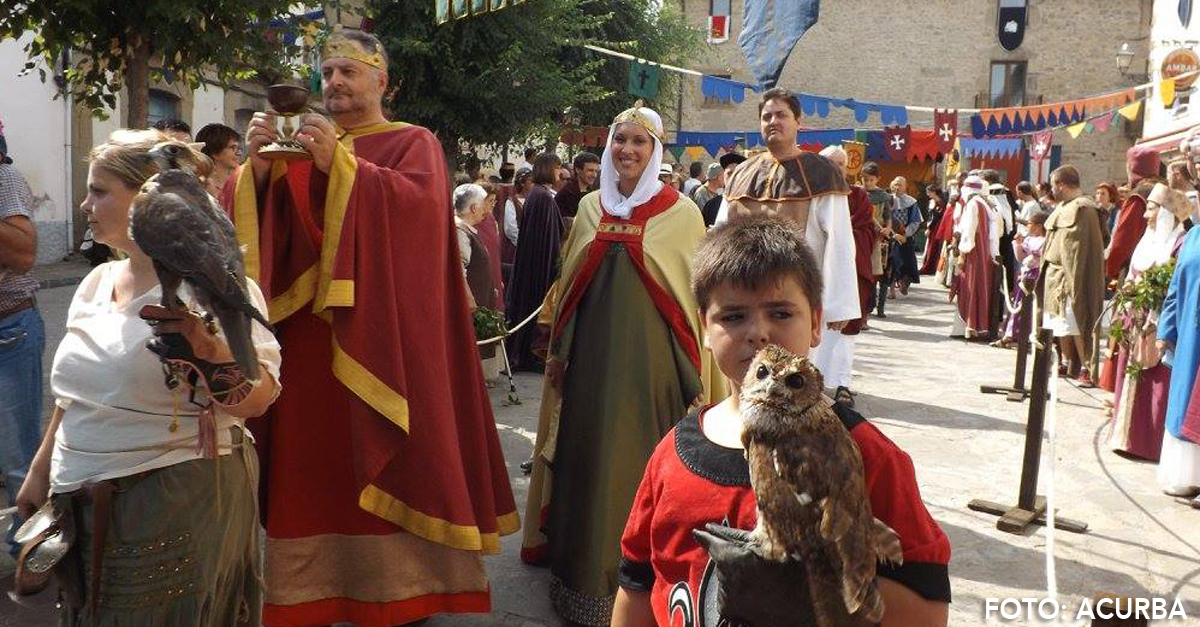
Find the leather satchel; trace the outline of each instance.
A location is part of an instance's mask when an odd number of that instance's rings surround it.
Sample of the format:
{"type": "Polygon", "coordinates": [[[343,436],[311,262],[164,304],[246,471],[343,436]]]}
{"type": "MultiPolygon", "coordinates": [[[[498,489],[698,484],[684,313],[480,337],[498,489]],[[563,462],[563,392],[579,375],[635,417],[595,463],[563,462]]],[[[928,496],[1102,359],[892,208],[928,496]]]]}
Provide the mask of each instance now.
{"type": "Polygon", "coordinates": [[[75,539],[75,527],[70,513],[56,503],[65,504],[70,501],[51,498],[19,528],[14,538],[22,547],[18,555],[14,580],[14,592],[19,596],[35,595],[48,587],[54,568],[66,555],[75,539]]]}

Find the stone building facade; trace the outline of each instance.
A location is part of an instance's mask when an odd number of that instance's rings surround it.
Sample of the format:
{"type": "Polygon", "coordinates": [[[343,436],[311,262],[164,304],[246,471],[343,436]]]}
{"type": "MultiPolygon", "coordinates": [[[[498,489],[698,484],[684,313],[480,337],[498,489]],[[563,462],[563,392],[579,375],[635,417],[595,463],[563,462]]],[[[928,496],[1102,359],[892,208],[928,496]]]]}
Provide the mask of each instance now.
{"type": "MultiPolygon", "coordinates": [[[[819,20],[804,36],[791,54],[779,84],[795,91],[871,102],[962,109],[988,106],[994,62],[1024,63],[1024,104],[1051,103],[1107,93],[1135,86],[1135,80],[1119,71],[1115,55],[1125,41],[1136,51],[1135,67],[1145,68],[1154,0],[1028,0],[1027,21],[1023,43],[1011,53],[1000,45],[998,35],[998,0],[839,0],[822,2],[819,20]]],[[[1070,139],[1064,130],[1055,134],[1055,143],[1062,146],[1062,162],[1079,166],[1085,185],[1124,178],[1124,152],[1141,135],[1140,122],[1113,124],[1114,128],[1070,139]]],[[[750,91],[742,104],[705,103],[696,77],[689,79],[693,83],[684,89],[680,129],[698,131],[741,131],[757,129],[757,101],[750,91]]],[[[705,74],[730,76],[733,80],[753,82],[737,40],[742,22],[744,0],[732,0],[728,41],[709,45],[689,65],[705,74]]],[[[876,114],[865,124],[857,124],[849,110],[834,108],[827,118],[804,118],[803,125],[814,128],[883,128],[876,114]]],[[[690,23],[706,33],[714,0],[676,0],[690,23]]],[[[932,128],[932,113],[910,113],[913,128],[932,128]]],[[[959,131],[970,129],[969,116],[960,115],[959,131]]]]}

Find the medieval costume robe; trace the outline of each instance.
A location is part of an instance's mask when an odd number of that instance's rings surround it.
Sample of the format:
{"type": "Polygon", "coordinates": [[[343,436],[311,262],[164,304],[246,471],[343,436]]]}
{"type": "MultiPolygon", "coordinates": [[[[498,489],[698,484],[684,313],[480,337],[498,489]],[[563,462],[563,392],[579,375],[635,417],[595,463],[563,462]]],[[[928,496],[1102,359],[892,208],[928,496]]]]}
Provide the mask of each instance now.
{"type": "Polygon", "coordinates": [[[398,123],[383,123],[346,131],[341,129],[329,174],[316,170],[311,162],[275,163],[265,188],[257,191],[251,167],[244,167],[226,195],[245,254],[247,274],[259,282],[268,300],[270,317],[286,356],[281,374],[283,393],[263,418],[249,421],[262,459],[263,523],[266,529],[264,625],[281,626],[350,622],[360,625],[395,625],[443,612],[488,612],[491,598],[481,555],[499,552],[499,536],[517,531],[519,523],[479,362],[450,211],[449,184],[439,142],[426,128],[398,123]]]}
{"type": "Polygon", "coordinates": [[[770,211],[793,219],[799,226],[820,265],[826,291],[823,297],[824,321],[828,323],[861,318],[861,312],[855,282],[855,248],[847,199],[850,190],[839,167],[824,157],[804,151],[796,158],[786,162],[778,162],[768,150],[753,156],[735,168],[726,183],[723,206],[716,222],[722,222],[742,214],[757,211],[770,211]]]}
{"type": "Polygon", "coordinates": [[[1122,206],[1107,249],[1104,256],[1104,273],[1109,280],[1120,280],[1127,269],[1134,250],[1146,231],[1147,222],[1144,216],[1146,209],[1146,198],[1156,182],[1152,180],[1143,180],[1130,192],[1122,206]]]}
{"type": "Polygon", "coordinates": [[[982,194],[976,194],[968,198],[961,212],[958,248],[959,253],[953,290],[957,301],[957,315],[951,336],[961,335],[969,339],[987,334],[990,323],[991,301],[994,289],[994,259],[999,255],[993,244],[999,244],[991,233],[992,228],[988,205],[982,194]]]}
{"type": "Polygon", "coordinates": [[[500,229],[500,224],[490,212],[482,221],[475,226],[479,240],[488,255],[488,267],[490,272],[492,285],[495,290],[496,296],[489,307],[502,313],[504,309],[504,299],[505,289],[503,280],[502,259],[502,242],[503,236],[500,229]]]}
{"type": "Polygon", "coordinates": [[[1174,346],[1166,416],[1166,426],[1157,475],[1159,483],[1165,489],[1200,486],[1200,416],[1194,411],[1189,415],[1189,406],[1198,403],[1197,371],[1200,366],[1200,228],[1193,227],[1188,232],[1179,251],[1176,267],[1159,317],[1158,338],[1174,346]]]}
{"type": "Polygon", "coordinates": [[[1089,344],[1102,309],[1104,296],[1103,239],[1095,201],[1089,197],[1080,196],[1068,202],[1061,203],[1046,222],[1047,238],[1044,251],[1045,294],[1044,301],[1045,313],[1043,326],[1053,330],[1055,337],[1081,336],[1085,344],[1089,344]]]}
{"type": "MultiPolygon", "coordinates": [[[[1158,461],[1162,444],[1172,367],[1161,363],[1161,356],[1155,344],[1157,312],[1144,312],[1148,317],[1146,328],[1131,329],[1129,341],[1121,344],[1118,354],[1113,406],[1113,426],[1108,443],[1111,449],[1148,460],[1158,461]],[[1127,376],[1127,368],[1131,359],[1140,366],[1136,377],[1127,376]]],[[[1130,262],[1129,280],[1134,280],[1150,269],[1169,262],[1176,251],[1184,233],[1183,225],[1169,209],[1159,206],[1153,225],[1149,227],[1135,250],[1130,262]]]]}
{"type": "Polygon", "coordinates": [[[661,190],[622,219],[603,209],[600,191],[584,196],[564,250],[563,273],[547,301],[551,334],[549,356],[567,365],[560,391],[545,383],[526,512],[531,522],[526,525],[522,559],[532,563],[549,562],[552,574],[551,597],[555,610],[567,620],[586,625],[608,626],[620,556],[619,543],[645,464],[659,441],[696,401],[715,402],[725,397],[725,382],[702,344],[698,308],[689,285],[692,253],[706,230],[696,206],[672,187],[659,185],[661,190]]]}
{"type": "MultiPolygon", "coordinates": [[[[803,151],[794,159],[781,163],[767,150],[739,164],[728,177],[724,194],[723,217],[730,218],[756,211],[770,211],[790,218],[798,224],[820,265],[825,291],[822,296],[823,318],[825,323],[856,320],[862,317],[857,283],[855,237],[851,227],[850,208],[847,199],[850,189],[839,167],[826,157],[803,151]]],[[[817,348],[814,362],[826,377],[828,385],[849,385],[850,371],[844,358],[839,368],[830,363],[835,355],[845,356],[850,348],[840,347],[846,341],[838,331],[824,329],[822,343],[830,343],[825,349],[817,348]]]]}
{"type": "Polygon", "coordinates": [[[857,335],[866,327],[870,310],[871,297],[875,281],[871,260],[878,235],[878,228],[872,216],[872,208],[866,191],[860,186],[851,186],[847,199],[850,210],[852,231],[855,244],[855,265],[861,317],[850,321],[840,333],[827,329],[822,332],[831,335],[831,341],[822,341],[814,353],[814,361],[825,378],[826,387],[850,387],[857,335]]]}
{"type": "Polygon", "coordinates": [[[935,279],[944,286],[948,288],[953,288],[954,279],[957,275],[956,267],[957,261],[957,249],[955,239],[960,233],[960,223],[964,201],[959,197],[953,197],[944,213],[938,231],[938,238],[943,241],[942,261],[939,265],[935,279]]]}
{"type": "Polygon", "coordinates": [[[940,239],[940,230],[946,211],[946,203],[930,200],[930,214],[927,220],[927,237],[923,260],[919,271],[920,275],[931,276],[936,274],[941,257],[944,240],[940,239]]]}
{"type": "Polygon", "coordinates": [[[519,223],[519,217],[523,212],[522,200],[517,196],[514,186],[509,184],[499,186],[492,212],[492,219],[496,223],[499,234],[499,253],[494,256],[494,261],[498,261],[501,268],[500,307],[505,307],[504,298],[506,291],[504,284],[510,280],[513,261],[517,247],[505,232],[506,216],[506,207],[509,202],[514,203],[519,223]]]}
{"type": "Polygon", "coordinates": [[[909,283],[919,283],[919,269],[917,265],[915,237],[920,228],[922,219],[916,199],[903,193],[895,198],[892,208],[892,219],[893,227],[897,234],[902,235],[907,239],[904,243],[894,243],[891,252],[891,280],[893,285],[905,281],[909,283]]]}
{"type": "MultiPolygon", "coordinates": [[[[548,290],[558,275],[560,249],[562,241],[563,221],[553,195],[544,185],[535,185],[524,202],[524,210],[520,220],[518,245],[514,259],[512,275],[508,285],[506,312],[510,329],[520,324],[542,304],[548,290]]],[[[542,367],[541,359],[533,351],[538,332],[536,326],[530,322],[512,335],[507,340],[509,357],[515,370],[540,371],[542,367]]]]}

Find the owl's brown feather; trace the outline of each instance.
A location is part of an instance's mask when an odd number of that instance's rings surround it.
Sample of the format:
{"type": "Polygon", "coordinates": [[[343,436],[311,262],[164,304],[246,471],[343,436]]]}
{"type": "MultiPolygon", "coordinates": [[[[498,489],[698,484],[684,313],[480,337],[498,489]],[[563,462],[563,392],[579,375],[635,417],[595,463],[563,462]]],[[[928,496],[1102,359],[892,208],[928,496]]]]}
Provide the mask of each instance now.
{"type": "Polygon", "coordinates": [[[776,346],[767,346],[754,358],[742,387],[741,406],[744,418],[743,438],[758,506],[758,525],[753,535],[769,558],[781,560],[793,555],[808,563],[815,611],[822,627],[853,624],[862,619],[877,622],[883,617],[883,602],[874,583],[877,558],[902,559],[896,534],[873,517],[864,484],[862,460],[858,448],[824,396],[822,377],[811,363],[776,346]],[[842,603],[831,604],[831,595],[842,603]]]}

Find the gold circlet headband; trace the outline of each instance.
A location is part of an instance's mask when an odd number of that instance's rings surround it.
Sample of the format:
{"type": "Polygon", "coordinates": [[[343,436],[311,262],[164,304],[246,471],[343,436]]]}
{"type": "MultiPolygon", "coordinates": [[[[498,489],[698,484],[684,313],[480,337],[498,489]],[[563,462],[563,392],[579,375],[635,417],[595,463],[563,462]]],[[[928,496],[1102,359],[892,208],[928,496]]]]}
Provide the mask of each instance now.
{"type": "Polygon", "coordinates": [[[339,58],[346,58],[356,60],[381,70],[387,70],[382,53],[378,51],[367,52],[357,43],[344,36],[335,34],[327,42],[322,50],[322,59],[339,58]]]}
{"type": "Polygon", "coordinates": [[[613,125],[624,123],[634,123],[642,126],[648,130],[652,136],[659,138],[660,142],[665,143],[665,134],[659,130],[653,120],[640,111],[645,106],[643,101],[639,99],[634,104],[632,108],[626,110],[617,116],[614,120],[613,125]]]}

